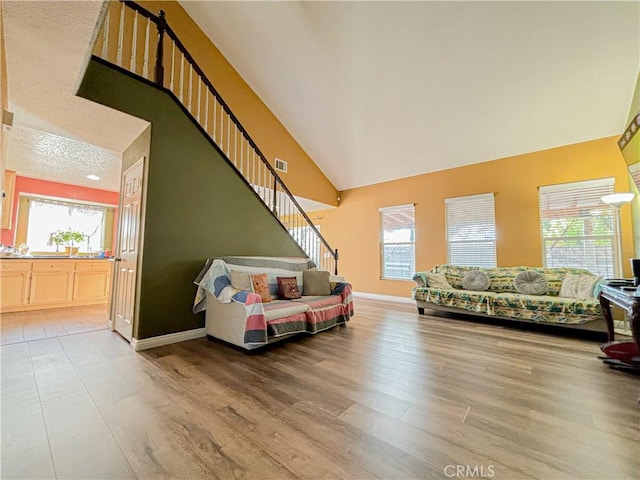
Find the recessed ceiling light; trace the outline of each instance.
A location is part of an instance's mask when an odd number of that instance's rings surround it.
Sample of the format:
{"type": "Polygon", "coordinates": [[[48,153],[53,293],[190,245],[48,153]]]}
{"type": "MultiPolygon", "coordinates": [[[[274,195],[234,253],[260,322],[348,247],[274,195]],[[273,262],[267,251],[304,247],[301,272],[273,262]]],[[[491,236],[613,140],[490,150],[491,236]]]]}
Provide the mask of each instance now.
{"type": "Polygon", "coordinates": [[[86,176],[88,177],[87,178],[91,180],[100,180],[100,177],[94,174],[90,174],[86,176]]]}

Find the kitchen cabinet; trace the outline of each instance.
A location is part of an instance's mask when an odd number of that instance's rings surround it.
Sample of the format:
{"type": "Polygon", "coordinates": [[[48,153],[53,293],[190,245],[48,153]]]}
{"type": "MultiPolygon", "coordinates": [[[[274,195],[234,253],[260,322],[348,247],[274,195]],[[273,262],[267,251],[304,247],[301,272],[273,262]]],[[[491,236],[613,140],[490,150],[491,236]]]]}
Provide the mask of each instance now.
{"type": "Polygon", "coordinates": [[[27,305],[29,296],[31,273],[31,262],[27,261],[16,261],[4,262],[0,265],[0,304],[3,308],[19,308],[27,305]]]}
{"type": "Polygon", "coordinates": [[[2,208],[0,218],[0,228],[6,229],[10,229],[12,220],[16,173],[15,171],[5,170],[2,188],[4,195],[2,199],[2,208]]]}
{"type": "Polygon", "coordinates": [[[30,260],[9,258],[0,260],[0,312],[9,312],[107,303],[110,295],[112,263],[105,259],[78,259],[74,258],[46,259],[36,257],[30,260]]]}
{"type": "Polygon", "coordinates": [[[33,263],[29,304],[34,305],[65,303],[71,302],[74,263],[64,260],[56,261],[36,261],[33,263]]]}
{"type": "Polygon", "coordinates": [[[76,262],[76,266],[74,274],[73,299],[74,302],[85,302],[100,303],[107,302],[109,296],[111,272],[110,264],[106,262],[97,262],[86,261],[82,262],[76,262]]]}

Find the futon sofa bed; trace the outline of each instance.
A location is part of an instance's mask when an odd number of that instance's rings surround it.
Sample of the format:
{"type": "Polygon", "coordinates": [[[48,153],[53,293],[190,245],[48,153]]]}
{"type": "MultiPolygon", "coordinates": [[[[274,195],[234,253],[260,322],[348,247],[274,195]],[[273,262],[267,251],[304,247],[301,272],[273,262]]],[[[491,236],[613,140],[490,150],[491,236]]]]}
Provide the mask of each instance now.
{"type": "Polygon", "coordinates": [[[559,326],[583,330],[606,332],[598,296],[602,278],[586,270],[573,268],[509,267],[486,268],[445,264],[435,266],[431,271],[414,273],[413,279],[416,284],[411,293],[420,314],[425,314],[425,309],[472,315],[476,317],[489,317],[516,321],[559,326]]]}
{"type": "Polygon", "coordinates": [[[198,287],[193,308],[194,313],[206,311],[206,331],[207,335],[249,350],[253,350],[297,334],[314,334],[339,325],[345,325],[353,315],[352,286],[341,277],[317,270],[314,262],[307,258],[234,256],[208,259],[204,267],[194,282],[198,287]]]}

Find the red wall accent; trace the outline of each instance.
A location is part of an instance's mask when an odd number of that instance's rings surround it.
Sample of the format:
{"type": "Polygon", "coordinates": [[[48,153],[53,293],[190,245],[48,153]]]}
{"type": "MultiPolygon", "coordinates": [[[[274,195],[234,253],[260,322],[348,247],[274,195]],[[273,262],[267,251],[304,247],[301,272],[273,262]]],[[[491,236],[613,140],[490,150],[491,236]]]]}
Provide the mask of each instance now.
{"type": "Polygon", "coordinates": [[[17,218],[18,200],[20,194],[36,194],[67,199],[94,202],[108,204],[117,206],[119,202],[119,192],[115,192],[79,186],[20,176],[16,176],[11,227],[10,229],[1,229],[0,243],[4,245],[14,245],[15,231],[17,218]]]}

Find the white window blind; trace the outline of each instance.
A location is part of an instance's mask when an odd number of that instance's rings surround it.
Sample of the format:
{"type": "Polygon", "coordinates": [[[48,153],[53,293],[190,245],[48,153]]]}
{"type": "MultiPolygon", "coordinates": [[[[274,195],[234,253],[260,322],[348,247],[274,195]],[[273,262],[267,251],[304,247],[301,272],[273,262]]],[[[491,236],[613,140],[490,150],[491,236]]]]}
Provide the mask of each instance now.
{"type": "Polygon", "coordinates": [[[540,221],[544,264],[548,267],[567,267],[582,268],[601,275],[614,276],[616,226],[614,209],[601,201],[601,197],[614,192],[614,178],[594,180],[539,187],[540,221]]]}
{"type": "Polygon", "coordinates": [[[405,205],[380,209],[381,223],[381,278],[396,279],[411,279],[415,271],[415,205],[405,205]]]}
{"type": "Polygon", "coordinates": [[[447,248],[448,264],[488,267],[496,267],[496,236],[494,198],[494,193],[483,194],[445,199],[447,248]]]}
{"type": "Polygon", "coordinates": [[[628,167],[630,175],[639,191],[640,189],[640,162],[630,165],[628,167]]]}

